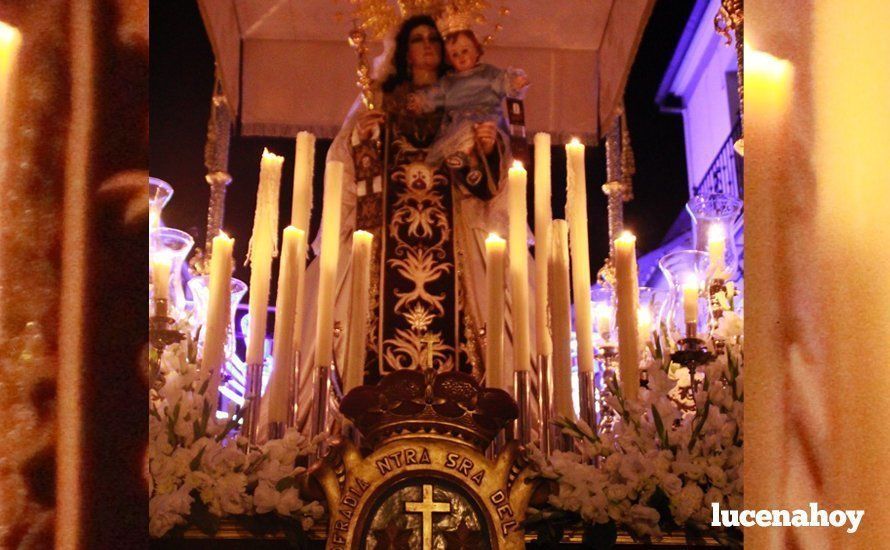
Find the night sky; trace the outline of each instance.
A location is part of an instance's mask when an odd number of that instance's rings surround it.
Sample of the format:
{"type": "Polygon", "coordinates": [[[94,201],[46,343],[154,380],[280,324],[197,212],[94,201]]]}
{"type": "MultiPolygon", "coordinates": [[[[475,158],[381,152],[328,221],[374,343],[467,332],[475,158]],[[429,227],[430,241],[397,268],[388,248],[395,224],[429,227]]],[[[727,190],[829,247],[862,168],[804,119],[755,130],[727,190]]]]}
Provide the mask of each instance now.
{"type": "MultiPolygon", "coordinates": [[[[203,246],[208,194],[203,155],[213,82],[213,55],[195,1],[151,1],[150,88],[150,175],[172,183],[175,193],[164,213],[165,224],[192,233],[198,246],[203,246]]],[[[636,233],[640,255],[657,246],[688,198],[682,123],[681,116],[661,113],[653,99],[695,0],[673,0],[656,3],[629,77],[625,100],[637,170],[634,180],[634,200],[626,205],[625,225],[636,233]]],[[[264,146],[285,157],[280,198],[282,225],[290,216],[294,139],[232,137],[229,172],[234,176],[227,195],[224,229],[236,238],[237,278],[249,281],[249,273],[243,262],[252,225],[260,157],[264,146]]],[[[593,274],[600,268],[608,250],[605,197],[598,188],[605,180],[604,147],[587,147],[588,200],[591,267],[593,274]]],[[[553,217],[563,217],[564,208],[565,154],[562,145],[553,147],[553,217]]],[[[318,140],[316,151],[316,172],[312,231],[313,237],[320,220],[324,157],[329,141],[318,140]]],[[[529,220],[533,217],[533,167],[529,167],[529,220]]]]}

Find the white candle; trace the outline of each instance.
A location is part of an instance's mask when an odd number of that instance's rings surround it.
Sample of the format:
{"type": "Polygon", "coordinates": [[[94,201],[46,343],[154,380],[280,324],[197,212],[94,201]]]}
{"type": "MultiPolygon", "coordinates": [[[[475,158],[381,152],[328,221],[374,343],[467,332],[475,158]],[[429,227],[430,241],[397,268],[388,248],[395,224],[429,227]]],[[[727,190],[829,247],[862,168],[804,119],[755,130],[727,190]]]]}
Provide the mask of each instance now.
{"type": "Polygon", "coordinates": [[[694,276],[690,276],[682,285],[683,306],[684,316],[684,322],[687,324],[693,323],[697,324],[698,320],[698,308],[699,286],[699,282],[694,276]]]}
{"type": "Polygon", "coordinates": [[[575,420],[575,412],[572,395],[571,372],[571,351],[570,347],[571,331],[571,314],[568,239],[568,225],[566,221],[557,219],[552,221],[552,240],[549,270],[550,281],[549,290],[553,344],[552,364],[553,368],[553,396],[554,410],[557,417],[565,417],[575,420]]]}
{"type": "Polygon", "coordinates": [[[308,232],[298,228],[299,234],[298,256],[296,261],[297,279],[297,302],[294,324],[295,328],[293,349],[295,353],[302,349],[302,327],[305,306],[304,302],[305,274],[308,246],[308,232]]]}
{"type": "Polygon", "coordinates": [[[290,383],[294,376],[294,353],[293,349],[297,295],[298,263],[301,248],[305,251],[305,232],[289,225],[284,231],[283,235],[277,294],[273,343],[273,369],[269,383],[269,423],[286,422],[290,383]]]}
{"type": "Polygon", "coordinates": [[[611,325],[612,307],[604,303],[599,303],[594,306],[594,315],[596,322],[597,331],[602,338],[608,340],[611,336],[611,325]]]}
{"type": "Polygon", "coordinates": [[[639,343],[637,313],[639,305],[639,297],[637,267],[635,245],[636,237],[626,230],[615,242],[615,263],[617,310],[616,314],[618,331],[619,357],[619,367],[621,378],[621,384],[625,397],[632,399],[636,398],[639,386],[639,343]]]}
{"type": "Polygon", "coordinates": [[[714,224],[709,229],[707,246],[710,264],[710,271],[714,277],[722,278],[725,266],[726,233],[722,224],[714,224]]]}
{"type": "MultiPolygon", "coordinates": [[[[311,221],[311,212],[313,204],[313,188],[315,145],[315,136],[308,132],[300,131],[296,137],[291,225],[305,232],[304,239],[308,238],[311,221]]],[[[302,340],[301,335],[304,310],[304,277],[306,261],[306,247],[298,260],[297,297],[297,309],[295,323],[294,350],[295,354],[302,349],[302,340]]]]}
{"type": "Polygon", "coordinates": [[[370,274],[370,265],[372,249],[373,235],[366,231],[359,230],[354,232],[353,236],[352,257],[352,282],[350,300],[350,316],[347,337],[347,359],[343,375],[344,385],[343,390],[344,394],[363,383],[365,358],[367,347],[370,274]]]}
{"type": "Polygon", "coordinates": [[[492,232],[485,241],[486,251],[486,282],[488,304],[486,322],[486,354],[485,358],[486,380],[486,386],[508,390],[509,386],[504,370],[504,344],[505,292],[505,259],[506,241],[492,232]]]}
{"type": "Polygon", "coordinates": [[[292,211],[291,225],[303,230],[308,234],[313,200],[313,180],[314,166],[315,136],[308,132],[302,131],[297,134],[295,150],[295,162],[293,188],[292,211]]]}
{"type": "Polygon", "coordinates": [[[20,32],[15,28],[7,24],[0,22],[0,178],[4,177],[8,160],[7,144],[9,129],[9,114],[11,110],[11,98],[18,55],[22,39],[20,32]]]}
{"type": "Polygon", "coordinates": [[[154,298],[158,299],[169,300],[169,290],[172,260],[167,256],[162,254],[152,260],[152,275],[154,290],[154,298]]]}
{"type": "Polygon", "coordinates": [[[204,344],[202,352],[202,369],[209,369],[211,374],[210,391],[210,401],[212,409],[215,410],[222,365],[224,361],[231,302],[231,275],[233,267],[232,254],[235,240],[222,233],[212,239],[207,316],[204,326],[204,344]]]}
{"type": "Polygon", "coordinates": [[[638,310],[638,324],[641,341],[645,342],[650,339],[652,330],[652,315],[649,306],[641,306],[638,310]]]}
{"type": "Polygon", "coordinates": [[[333,357],[333,347],[334,311],[337,288],[337,271],[339,256],[342,189],[343,163],[338,161],[329,161],[326,166],[321,240],[319,295],[317,317],[316,356],[316,365],[330,365],[333,357]]]}
{"type": "Polygon", "coordinates": [[[577,139],[573,139],[566,147],[567,161],[567,202],[566,211],[569,227],[571,256],[572,280],[574,293],[576,330],[578,345],[578,358],[579,372],[593,372],[593,346],[592,337],[593,327],[591,311],[590,285],[590,265],[589,256],[586,183],[586,176],[584,160],[585,148],[577,139]]]}
{"type": "Polygon", "coordinates": [[[551,355],[552,345],[548,324],[548,263],[550,255],[551,237],[550,238],[552,216],[551,207],[551,142],[550,135],[546,133],[538,133],[534,135],[535,157],[535,187],[534,191],[535,209],[535,325],[537,355],[551,355]]]}
{"type": "Polygon", "coordinates": [[[262,364],[264,360],[264,349],[267,321],[267,315],[271,281],[272,261],[277,243],[279,199],[279,192],[282,166],[284,158],[274,154],[265,149],[262,155],[253,230],[249,247],[248,258],[251,266],[249,308],[250,323],[247,340],[246,363],[251,364],[262,364]]]}
{"type": "MultiPolygon", "coordinates": [[[[301,359],[297,354],[302,348],[302,327],[305,305],[303,302],[305,276],[308,246],[308,232],[297,228],[297,238],[296,279],[296,302],[294,318],[294,326],[292,342],[291,355],[294,362],[294,369],[295,382],[294,391],[299,393],[300,389],[297,384],[300,379],[295,371],[301,366],[297,359],[301,359]]],[[[298,413],[295,409],[294,414],[298,413]]]]}
{"type": "Polygon", "coordinates": [[[509,241],[509,266],[511,289],[513,332],[513,366],[515,371],[528,371],[530,361],[530,338],[528,267],[526,193],[527,173],[520,161],[515,161],[508,173],[509,241]]]}

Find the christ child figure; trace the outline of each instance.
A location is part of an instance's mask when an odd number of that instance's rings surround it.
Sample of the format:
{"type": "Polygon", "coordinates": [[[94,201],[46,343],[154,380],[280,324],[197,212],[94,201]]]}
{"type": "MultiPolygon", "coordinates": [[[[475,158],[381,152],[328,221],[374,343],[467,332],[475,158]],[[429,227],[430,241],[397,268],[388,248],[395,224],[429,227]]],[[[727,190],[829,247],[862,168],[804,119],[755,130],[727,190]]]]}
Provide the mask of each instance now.
{"type": "Polygon", "coordinates": [[[506,133],[507,129],[501,106],[505,97],[523,98],[529,82],[523,70],[515,69],[506,70],[479,62],[484,50],[472,30],[461,30],[445,36],[446,59],[452,70],[434,85],[409,95],[407,108],[414,114],[430,112],[440,108],[445,109],[445,118],[440,135],[426,159],[428,164],[433,165],[445,158],[456,153],[470,154],[475,144],[473,127],[482,122],[493,122],[506,133]]]}

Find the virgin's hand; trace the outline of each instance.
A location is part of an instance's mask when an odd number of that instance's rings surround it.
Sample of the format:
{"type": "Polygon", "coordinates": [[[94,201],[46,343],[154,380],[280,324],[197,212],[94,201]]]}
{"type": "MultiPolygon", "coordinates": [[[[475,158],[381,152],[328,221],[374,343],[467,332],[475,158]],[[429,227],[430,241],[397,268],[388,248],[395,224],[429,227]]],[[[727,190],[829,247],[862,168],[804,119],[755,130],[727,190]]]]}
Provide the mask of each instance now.
{"type": "Polygon", "coordinates": [[[495,124],[492,122],[482,122],[474,126],[475,139],[480,146],[484,155],[489,155],[493,151],[497,135],[497,130],[495,124]]]}
{"type": "Polygon", "coordinates": [[[374,110],[362,113],[358,116],[356,124],[356,130],[360,140],[367,140],[372,136],[374,129],[383,123],[385,116],[382,111],[374,110]]]}

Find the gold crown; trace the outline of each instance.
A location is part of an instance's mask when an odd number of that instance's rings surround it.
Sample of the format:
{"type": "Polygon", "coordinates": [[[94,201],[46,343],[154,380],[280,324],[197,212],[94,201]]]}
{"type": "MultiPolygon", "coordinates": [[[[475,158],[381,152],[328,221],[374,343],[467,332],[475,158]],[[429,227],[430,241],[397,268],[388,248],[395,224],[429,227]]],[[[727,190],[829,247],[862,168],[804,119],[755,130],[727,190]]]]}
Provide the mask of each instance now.
{"type": "MultiPolygon", "coordinates": [[[[381,39],[391,30],[401,24],[402,21],[410,17],[423,14],[432,16],[437,22],[440,33],[444,36],[459,30],[470,29],[474,23],[485,24],[486,20],[484,13],[490,6],[489,0],[396,0],[395,5],[389,0],[354,0],[353,20],[373,39],[381,39]]],[[[509,15],[509,9],[503,5],[498,12],[499,16],[509,15]]],[[[501,23],[495,23],[494,32],[501,30],[501,23]]],[[[485,40],[489,42],[493,35],[488,35],[485,40]]]]}
{"type": "Polygon", "coordinates": [[[340,406],[341,413],[353,422],[372,448],[385,441],[414,434],[430,434],[460,439],[469,443],[484,451],[502,428],[518,417],[518,407],[508,393],[501,389],[480,387],[479,383],[469,374],[453,371],[439,373],[431,369],[423,371],[405,369],[393,372],[382,378],[376,386],[360,386],[350,391],[343,399],[340,406]]]}
{"type": "Polygon", "coordinates": [[[457,32],[465,30],[471,30],[476,17],[473,13],[466,11],[461,11],[452,3],[448,3],[439,13],[435,18],[437,27],[441,35],[445,37],[457,32]]]}

